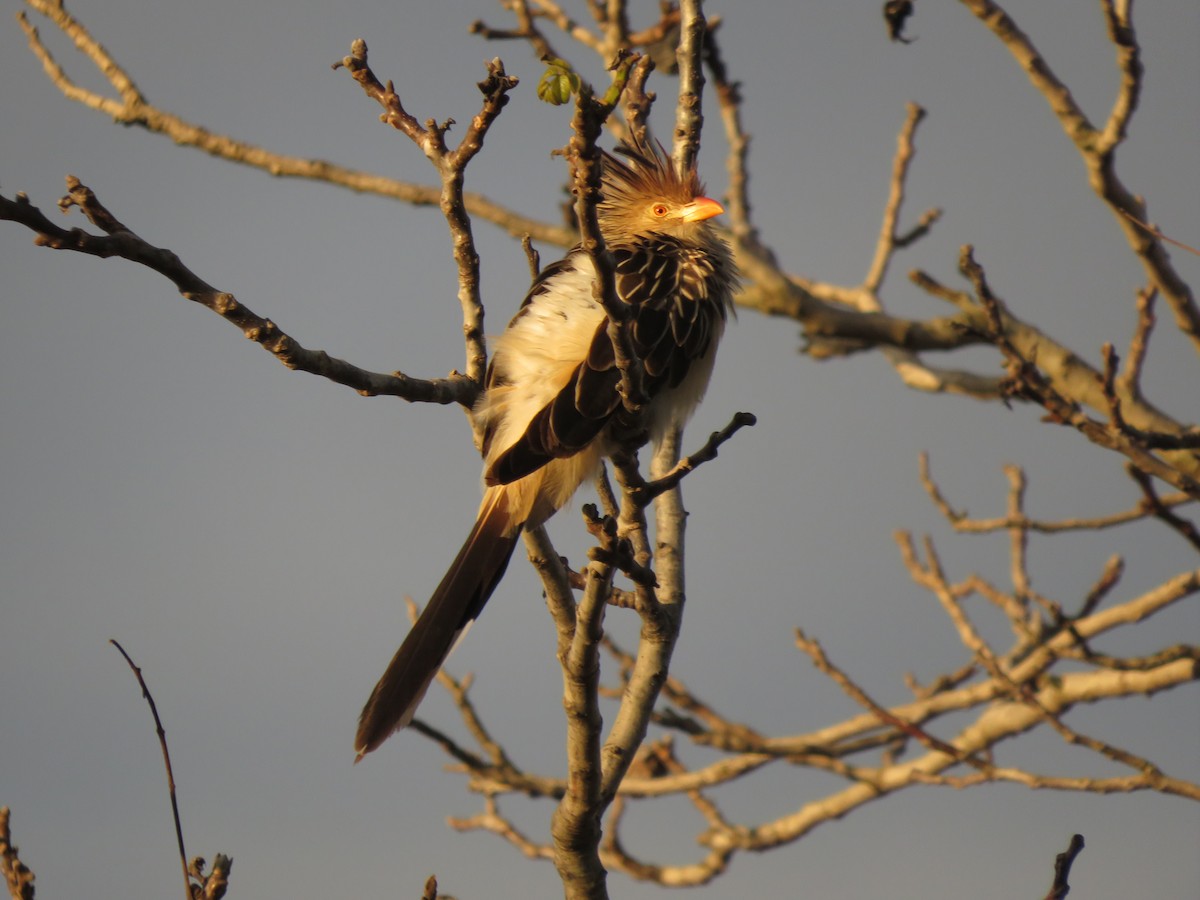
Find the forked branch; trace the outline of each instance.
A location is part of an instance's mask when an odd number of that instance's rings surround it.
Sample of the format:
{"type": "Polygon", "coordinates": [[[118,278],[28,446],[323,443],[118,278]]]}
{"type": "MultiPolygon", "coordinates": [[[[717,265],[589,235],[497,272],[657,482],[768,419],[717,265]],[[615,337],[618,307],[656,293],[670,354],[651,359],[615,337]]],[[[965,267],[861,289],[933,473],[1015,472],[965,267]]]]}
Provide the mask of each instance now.
{"type": "Polygon", "coordinates": [[[35,244],[105,258],[120,257],[160,273],[174,284],[182,297],[207,308],[241,330],[244,336],[263,347],[288,368],[313,374],[352,388],[364,396],[395,396],[411,401],[472,405],[479,386],[462,376],[428,380],[412,378],[399,371],[389,374],[370,372],[320,350],[307,349],[270,319],[258,315],[230,293],[216,288],[190,269],[170,250],[155,246],[119,222],[100,201],[94,192],[72,175],[67,177],[68,194],[58,203],[64,212],[76,206],[95,224],[109,232],[97,235],[78,228],[65,229],[52,222],[21,193],[11,199],[0,194],[0,218],[19,222],[35,233],[35,244]]]}

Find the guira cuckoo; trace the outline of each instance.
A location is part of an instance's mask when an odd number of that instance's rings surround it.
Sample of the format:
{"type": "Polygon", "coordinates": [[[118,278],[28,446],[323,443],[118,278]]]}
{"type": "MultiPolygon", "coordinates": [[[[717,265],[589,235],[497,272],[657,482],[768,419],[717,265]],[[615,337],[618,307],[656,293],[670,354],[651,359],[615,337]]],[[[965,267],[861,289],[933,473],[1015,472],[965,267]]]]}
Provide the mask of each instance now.
{"type": "MultiPolygon", "coordinates": [[[[622,401],[606,313],[593,294],[595,270],[589,254],[577,247],[538,274],[518,313],[495,343],[482,394],[473,412],[482,432],[485,492],[475,523],[458,554],[373,691],[360,716],[355,745],[359,759],[410,722],[429,685],[461,634],[477,617],[500,580],[523,528],[541,525],[568,501],[582,482],[596,474],[602,458],[617,448],[613,433],[622,401]]],[[[635,143],[603,155],[602,199],[597,208],[600,231],[614,260],[617,298],[630,307],[632,344],[643,365],[646,394],[645,424],[653,441],[689,417],[706,389],[738,277],[729,250],[709,222],[724,209],[704,195],[695,169],[680,177],[660,144],[635,143]]]]}

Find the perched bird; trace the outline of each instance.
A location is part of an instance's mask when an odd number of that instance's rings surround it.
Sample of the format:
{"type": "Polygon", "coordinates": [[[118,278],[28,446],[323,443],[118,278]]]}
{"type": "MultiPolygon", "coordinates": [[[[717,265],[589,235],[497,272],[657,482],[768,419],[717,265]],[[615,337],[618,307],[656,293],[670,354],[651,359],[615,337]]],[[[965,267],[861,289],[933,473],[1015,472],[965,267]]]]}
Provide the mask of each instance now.
{"type": "MultiPolygon", "coordinates": [[[[578,247],[540,272],[508,328],[498,337],[475,414],[482,427],[485,493],[475,523],[462,548],[373,691],[360,716],[355,745],[359,759],[410,722],[430,683],[463,631],[474,621],[501,579],[523,527],[537,527],[560,509],[616,446],[612,431],[622,402],[606,312],[593,296],[595,270],[589,255],[578,247]]],[[[695,170],[679,178],[661,145],[636,142],[603,157],[602,201],[597,208],[600,230],[614,259],[617,298],[631,308],[633,345],[644,366],[647,426],[653,440],[689,416],[706,389],[737,279],[731,254],[708,220],[724,211],[717,202],[704,196],[695,170]]]]}

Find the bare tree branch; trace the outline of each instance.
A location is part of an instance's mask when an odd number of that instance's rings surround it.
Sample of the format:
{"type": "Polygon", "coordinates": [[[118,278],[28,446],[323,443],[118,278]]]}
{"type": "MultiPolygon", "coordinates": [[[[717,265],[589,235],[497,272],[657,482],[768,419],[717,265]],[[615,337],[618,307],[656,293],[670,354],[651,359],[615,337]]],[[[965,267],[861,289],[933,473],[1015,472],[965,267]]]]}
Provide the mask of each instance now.
{"type": "MultiPolygon", "coordinates": [[[[55,225],[21,193],[12,199],[0,195],[0,218],[21,223],[37,234],[35,242],[41,246],[78,252],[103,258],[120,257],[150,268],[172,281],[182,296],[215,312],[291,369],[312,373],[354,389],[364,396],[390,395],[411,401],[455,403],[470,407],[477,393],[479,386],[460,376],[429,380],[414,379],[402,373],[383,374],[367,371],[319,350],[308,350],[273,322],[254,313],[231,293],[218,290],[193,272],[170,250],[156,247],[123,226],[106,235],[94,235],[79,229],[67,230],[55,225]]],[[[77,205],[93,222],[113,227],[120,224],[90,189],[73,176],[67,176],[68,195],[60,204],[65,209],[77,205]]]]}
{"type": "Polygon", "coordinates": [[[220,900],[227,891],[232,858],[223,854],[217,854],[210,871],[206,872],[206,861],[201,857],[196,857],[189,863],[185,849],[172,765],[164,727],[158,714],[157,707],[145,681],[141,670],[117,640],[110,640],[111,644],[118,649],[135,675],[143,695],[151,711],[164,760],[179,855],[185,883],[185,899],[192,900],[199,898],[206,900],[220,900]]]}
{"type": "Polygon", "coordinates": [[[35,892],[34,885],[35,875],[19,857],[19,850],[12,842],[10,827],[10,809],[6,806],[0,808],[0,867],[3,871],[10,896],[14,900],[33,900],[35,892]]]}
{"type": "Polygon", "coordinates": [[[1139,97],[1142,74],[1140,53],[1132,23],[1130,0],[1104,0],[1103,5],[1110,38],[1116,47],[1121,83],[1107,124],[1098,130],[1077,105],[1066,85],[1060,81],[1028,36],[1022,32],[1010,15],[999,4],[986,0],[961,0],[965,6],[991,30],[1026,72],[1035,88],[1044,96],[1068,137],[1074,142],[1083,159],[1093,191],[1111,208],[1130,246],[1142,262],[1150,284],[1160,292],[1175,314],[1176,324],[1200,351],[1200,313],[1190,289],[1175,270],[1161,241],[1129,220],[1146,221],[1145,203],[1126,188],[1115,173],[1115,151],[1124,138],[1139,97]]]}
{"type": "Polygon", "coordinates": [[[941,217],[941,210],[936,208],[926,211],[914,228],[902,235],[898,230],[899,217],[904,199],[908,173],[915,152],[914,137],[916,129],[926,113],[922,107],[914,103],[908,103],[906,120],[897,138],[897,150],[894,159],[890,189],[876,250],[863,284],[864,291],[871,295],[877,294],[882,285],[890,262],[896,250],[904,248],[927,234],[932,226],[941,217]]]}
{"type": "MultiPolygon", "coordinates": [[[[913,703],[884,708],[818,651],[817,660],[822,669],[867,707],[867,713],[816,733],[770,738],[729,720],[693,695],[674,676],[667,676],[663,698],[685,710],[687,716],[656,714],[661,724],[680,726],[693,742],[727,752],[719,762],[696,769],[660,759],[664,767],[634,766],[620,785],[618,797],[648,797],[687,793],[707,823],[704,859],[686,865],[663,865],[634,857],[624,845],[617,830],[627,813],[624,803],[615,807],[601,859],[608,868],[671,885],[701,884],[719,876],[737,850],[761,850],[791,842],[821,824],[888,793],[915,785],[943,784],[958,787],[1005,781],[1033,788],[1105,794],[1145,790],[1200,799],[1200,787],[1169,775],[1141,756],[1068,728],[1062,718],[1073,706],[1115,696],[1151,693],[1196,680],[1200,648],[1179,646],[1146,659],[1105,659],[1088,651],[1088,642],[1121,626],[1134,624],[1200,591],[1200,570],[1184,573],[1139,596],[1098,612],[1096,602],[1111,591],[1118,573],[1109,563],[1078,615],[1056,628],[1023,628],[1012,651],[1002,656],[988,648],[963,613],[964,592],[981,589],[977,575],[952,585],[927,541],[925,563],[920,563],[908,537],[900,542],[913,577],[937,593],[978,662],[938,681],[913,703]],[[729,823],[697,791],[732,782],[779,760],[821,768],[851,782],[847,788],[771,822],[748,826],[729,823]],[[1087,778],[1052,776],[1001,765],[991,759],[991,749],[1005,739],[1049,723],[1069,741],[1137,769],[1136,774],[1087,778]],[[929,725],[945,715],[975,709],[975,716],[950,739],[936,737],[929,725]],[[1091,662],[1096,670],[1046,675],[1059,661],[1069,659],[1091,662]],[[895,754],[910,739],[926,747],[926,755],[902,762],[895,754]],[[873,748],[885,750],[883,765],[860,764],[849,759],[873,748]],[[964,763],[975,771],[967,775],[950,774],[964,763]],[[981,670],[986,677],[969,684],[963,683],[981,670]],[[1030,633],[1037,637],[1037,645],[1027,644],[1030,633]]],[[[1022,528],[1027,520],[1020,503],[1023,481],[1013,481],[1007,527],[1022,528]]],[[[1026,583],[1021,543],[1011,542],[1014,579],[1026,583]]],[[[1035,596],[1027,586],[1016,591],[1004,604],[1028,605],[1035,596]]],[[[636,664],[632,656],[617,654],[627,677],[636,664]]],[[[494,781],[487,781],[489,792],[502,788],[494,781]]],[[[518,783],[503,789],[526,792],[518,783]]],[[[802,640],[811,653],[816,643],[802,640]]]]}
{"type": "Polygon", "coordinates": [[[1075,859],[1084,847],[1084,839],[1082,835],[1076,833],[1071,840],[1068,849],[1056,856],[1054,880],[1050,891],[1046,896],[1045,900],[1060,900],[1068,895],[1070,890],[1068,882],[1071,869],[1075,859]]]}
{"type": "MultiPolygon", "coordinates": [[[[1117,424],[1110,427],[1085,415],[1080,408],[1082,390],[1071,392],[1075,388],[1082,388],[1077,379],[1067,381],[1065,394],[1055,379],[1047,377],[1046,353],[1042,347],[1036,345],[1027,351],[1016,343],[1007,327],[1007,312],[990,290],[983,267],[974,260],[973,248],[968,245],[961,248],[960,269],[973,283],[976,296],[987,315],[986,336],[1004,355],[1008,372],[1005,395],[1035,402],[1047,410],[1051,421],[1073,427],[1094,443],[1122,454],[1141,470],[1171,484],[1196,499],[1200,499],[1200,481],[1193,475],[1199,461],[1193,453],[1175,453],[1165,458],[1156,457],[1146,445],[1117,424]]],[[[1110,410],[1114,379],[1101,376],[1093,379],[1089,396],[1098,391],[1105,408],[1110,410]]],[[[1175,422],[1163,431],[1178,435],[1182,429],[1175,422]]]]}
{"type": "Polygon", "coordinates": [[[134,673],[152,714],[164,760],[177,843],[185,884],[185,899],[192,900],[192,886],[177,800],[175,783],[165,731],[158,714],[157,707],[145,681],[142,672],[118,641],[114,639],[109,642],[117,648],[134,673]]]}
{"type": "MultiPolygon", "coordinates": [[[[274,176],[325,182],[357,192],[390,198],[418,206],[440,206],[442,194],[441,188],[419,185],[345,167],[324,160],[310,159],[279,153],[217,133],[168,112],[146,101],[126,71],[57,0],[27,0],[29,6],[49,19],[75,42],[76,48],[95,64],[121,97],[119,101],[77,85],[65,74],[23,12],[17,15],[33,50],[49,77],[67,98],[110,116],[117,123],[136,126],[170,137],[175,144],[194,147],[214,156],[262,170],[274,176]]],[[[572,230],[523,216],[477,193],[463,192],[463,202],[468,212],[500,227],[518,239],[524,235],[560,246],[568,246],[576,239],[572,230]]]]}
{"type": "Polygon", "coordinates": [[[707,25],[702,8],[702,0],[680,0],[681,25],[679,46],[677,53],[680,87],[675,109],[673,156],[676,171],[681,175],[695,168],[703,125],[702,99],[705,80],[702,63],[703,46],[706,38],[707,25]]]}
{"type": "Polygon", "coordinates": [[[475,248],[470,219],[465,206],[463,187],[466,167],[480,150],[488,130],[508,101],[508,92],[516,87],[518,80],[507,75],[498,57],[487,64],[488,77],[477,85],[484,96],[483,108],[472,120],[458,146],[450,151],[444,137],[454,121],[450,118],[439,124],[430,118],[423,126],[405,110],[391,82],[382,85],[368,65],[366,42],[360,39],[353,42],[351,54],[332,67],[347,69],[368,95],[385,109],[384,122],[403,132],[419,146],[438,171],[442,182],[440,206],[450,228],[455,261],[458,269],[459,293],[466,347],[466,377],[478,386],[482,385],[487,364],[483,306],[480,291],[479,258],[475,248]]]}
{"type": "Polygon", "coordinates": [[[716,23],[709,26],[704,45],[704,58],[713,80],[725,135],[730,147],[726,165],[729,181],[726,199],[732,234],[735,243],[746,250],[774,263],[774,253],[762,244],[758,229],[753,225],[749,192],[749,178],[748,159],[750,139],[742,124],[740,84],[730,80],[725,61],[718,44],[716,23]]]}
{"type": "MultiPolygon", "coordinates": [[[[955,509],[945,498],[941,490],[932,479],[928,452],[920,455],[920,481],[934,504],[956,531],[967,533],[985,533],[1013,528],[1018,526],[1029,531],[1049,534],[1066,531],[1088,531],[1101,530],[1143,519],[1156,514],[1145,502],[1141,503],[1130,509],[1106,516],[1086,518],[1071,518],[1054,521],[1035,520],[1023,516],[1017,519],[1008,516],[984,519],[971,518],[965,511],[955,509]]],[[[1167,509],[1195,501],[1187,494],[1180,492],[1158,499],[1167,509]]]]}

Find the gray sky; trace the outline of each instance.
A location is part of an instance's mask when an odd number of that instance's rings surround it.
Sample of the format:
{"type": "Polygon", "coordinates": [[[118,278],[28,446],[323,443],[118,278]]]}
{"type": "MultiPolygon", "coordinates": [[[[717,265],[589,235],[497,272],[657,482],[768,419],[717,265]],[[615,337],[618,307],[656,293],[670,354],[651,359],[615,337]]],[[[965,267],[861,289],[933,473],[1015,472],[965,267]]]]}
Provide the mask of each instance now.
{"type": "MultiPolygon", "coordinates": [[[[169,896],[179,877],[159,751],[135,682],[107,638],[119,638],[144,669],[168,730],[190,853],[232,853],[236,897],[414,895],[429,872],[460,898],[556,896],[553,866],[524,860],[494,837],[450,832],[443,820],[479,809],[435,748],[406,732],[355,768],[351,740],[358,709],[406,630],[402,597],[426,598],[467,530],[478,499],[478,463],[459,411],[371,398],[284,368],[214,315],[181,300],[161,277],[134,265],[36,249],[21,227],[0,227],[0,803],[13,807],[16,837],[44,896],[169,896]]],[[[1008,539],[952,536],[917,484],[917,453],[925,448],[951,501],[979,516],[1003,512],[1006,462],[1028,467],[1030,512],[1043,517],[1104,514],[1136,502],[1115,458],[1026,410],[913,393],[875,356],[818,365],[799,354],[796,326],[744,312],[729,333],[688,446],[744,408],[761,419],[687,482],[690,604],[674,671],[717,708],[772,735],[814,730],[858,711],[791,646],[800,625],[884,703],[904,700],[903,672],[929,679],[968,658],[934,599],[909,583],[891,536],[895,528],[932,533],[953,576],[978,571],[1005,584],[1008,539]]],[[[885,296],[896,313],[943,313],[902,277],[916,266],[954,283],[958,246],[973,242],[995,289],[1016,311],[1096,362],[1101,342],[1127,343],[1140,274],[1111,217],[1087,187],[1077,154],[1006,51],[958,4],[923,0],[906,47],[886,42],[877,3],[714,3],[732,76],[744,83],[757,223],[792,272],[855,284],[870,262],[905,101],[925,105],[905,222],[932,205],[947,211],[931,237],[897,258],[885,296]]],[[[94,188],[119,218],[303,342],[371,369],[435,377],[463,364],[455,275],[440,214],[239,169],[71,105],[46,81],[10,15],[0,21],[0,186],[51,210],[69,172],[94,188]]],[[[69,6],[132,73],[151,101],[208,127],[273,148],[432,184],[430,165],[331,64],[361,35],[415,116],[470,119],[484,60],[499,53],[522,82],[469,174],[471,186],[534,216],[555,217],[568,115],[534,99],[539,64],[518,44],[487,45],[466,31],[473,19],[508,25],[497,5],[461,0],[433,4],[75,0],[69,6]]],[[[728,875],[694,896],[1033,897],[1047,890],[1054,856],[1077,830],[1088,840],[1071,882],[1079,897],[1184,897],[1200,885],[1197,806],[1157,795],[1098,798],[992,787],[902,792],[766,856],[738,857],[728,875]]],[[[1148,78],[1118,170],[1168,235],[1200,243],[1198,6],[1167,0],[1136,8],[1148,78]]],[[[529,568],[520,559],[450,668],[476,673],[475,702],[523,766],[561,773],[562,722],[552,626],[529,568]]],[[[1037,539],[1030,554],[1035,587],[1073,607],[1114,552],[1128,556],[1122,599],[1196,563],[1185,544],[1159,526],[1143,525],[1094,537],[1037,539]]],[[[1009,4],[1093,119],[1105,116],[1118,77],[1095,2],[1009,4]]],[[[1147,756],[1175,776],[1200,778],[1195,689],[1072,712],[1070,723],[1147,756]]],[[[837,787],[821,774],[781,769],[717,794],[730,818],[749,824],[793,810],[837,787]]],[[[1195,359],[1163,311],[1145,384],[1151,398],[1183,420],[1200,419],[1195,359]]],[[[657,862],[690,862],[701,823],[680,803],[634,811],[625,840],[657,862]]],[[[508,319],[529,280],[519,246],[478,223],[491,330],[508,319]]],[[[1001,761],[1062,775],[1111,771],[1048,734],[1002,746],[1001,761]]],[[[1196,603],[1147,624],[1137,653],[1200,635],[1196,603]]],[[[723,148],[714,107],[700,164],[715,196],[724,190],[723,148]]],[[[573,511],[551,523],[559,551],[578,556],[584,545],[573,511]]],[[[551,807],[503,805],[533,834],[545,834],[551,807]]],[[[435,688],[421,715],[454,731],[454,711],[435,688]]],[[[46,26],[42,31],[82,83],[99,80],[46,26]]],[[[612,875],[614,896],[651,897],[662,891],[612,875]]],[[[1178,269],[1196,284],[1200,260],[1173,250],[1178,269]]],[[[635,624],[615,610],[607,623],[631,644],[635,624]]],[[[963,361],[994,371],[995,357],[978,350],[963,361]]]]}

